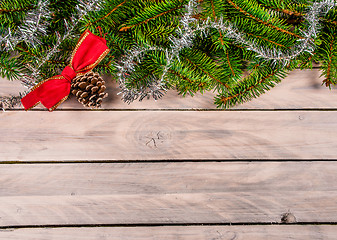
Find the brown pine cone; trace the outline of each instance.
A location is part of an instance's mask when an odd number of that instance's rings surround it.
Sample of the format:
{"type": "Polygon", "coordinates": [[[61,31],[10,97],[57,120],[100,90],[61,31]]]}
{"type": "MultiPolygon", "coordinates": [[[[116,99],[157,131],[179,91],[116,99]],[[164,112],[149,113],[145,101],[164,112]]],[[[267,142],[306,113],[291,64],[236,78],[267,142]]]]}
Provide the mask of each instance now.
{"type": "Polygon", "coordinates": [[[105,81],[100,77],[98,73],[90,72],[89,72],[84,75],[76,77],[72,82],[71,86],[71,90],[72,94],[76,96],[78,101],[84,105],[84,106],[92,108],[97,108],[101,107],[102,99],[107,97],[109,93],[104,93],[105,89],[106,91],[105,81]]]}

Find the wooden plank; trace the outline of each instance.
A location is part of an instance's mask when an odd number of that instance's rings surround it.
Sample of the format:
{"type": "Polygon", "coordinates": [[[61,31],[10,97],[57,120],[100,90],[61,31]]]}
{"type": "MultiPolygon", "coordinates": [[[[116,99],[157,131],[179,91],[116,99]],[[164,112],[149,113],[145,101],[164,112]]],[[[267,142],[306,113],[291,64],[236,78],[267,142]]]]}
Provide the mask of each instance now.
{"type": "MultiPolygon", "coordinates": [[[[293,108],[297,109],[302,108],[337,108],[337,98],[336,89],[330,90],[321,84],[323,80],[320,76],[319,70],[296,70],[290,73],[289,76],[273,89],[264,94],[260,97],[242,105],[235,107],[237,109],[283,109],[293,108]]],[[[136,101],[129,105],[120,100],[120,96],[116,94],[120,91],[114,80],[106,77],[108,89],[109,97],[104,101],[102,105],[104,109],[192,109],[196,108],[207,109],[215,109],[216,107],[213,103],[213,98],[216,94],[212,92],[207,92],[203,94],[198,94],[194,97],[189,96],[185,97],[178,95],[176,91],[172,90],[167,93],[162,100],[155,101],[151,99],[140,102],[136,101]]],[[[26,89],[20,85],[19,81],[10,82],[0,78],[0,95],[15,94],[19,91],[25,91],[26,89]]],[[[74,97],[68,100],[59,107],[59,109],[85,109],[80,105],[74,97]]]]}
{"type": "Polygon", "coordinates": [[[298,222],[335,222],[337,213],[337,188],[335,183],[337,179],[337,162],[210,162],[206,163],[198,162],[170,163],[137,163],[83,164],[4,164],[0,165],[0,226],[52,225],[95,224],[163,224],[254,223],[280,223],[284,214],[290,212],[298,222]]]}
{"type": "Polygon", "coordinates": [[[111,227],[81,228],[53,228],[31,229],[18,229],[0,230],[0,239],[5,240],[71,240],[112,239],[135,240],[144,239],[167,240],[175,239],[184,240],[211,240],[232,239],[238,240],[242,239],[257,240],[282,240],[295,239],[299,240],[336,239],[337,231],[337,227],[328,225],[292,226],[277,225],[279,226],[195,226],[173,227],[169,226],[153,227],[111,227]]]}
{"type": "Polygon", "coordinates": [[[33,112],[0,112],[0,161],[30,161],[107,160],[135,160],[186,159],[331,159],[336,159],[337,153],[337,111],[331,111],[227,111],[110,111],[84,111],[33,112]]]}

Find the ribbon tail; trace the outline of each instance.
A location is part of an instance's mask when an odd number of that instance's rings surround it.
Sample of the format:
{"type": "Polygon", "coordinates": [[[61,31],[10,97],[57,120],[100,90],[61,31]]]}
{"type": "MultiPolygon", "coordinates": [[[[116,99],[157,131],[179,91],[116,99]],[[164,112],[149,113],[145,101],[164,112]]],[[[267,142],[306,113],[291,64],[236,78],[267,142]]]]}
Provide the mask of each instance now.
{"type": "Polygon", "coordinates": [[[38,93],[35,91],[31,91],[31,92],[26,95],[26,96],[21,99],[21,102],[25,109],[25,110],[29,110],[29,109],[33,108],[40,103],[40,98],[39,100],[38,93]]]}
{"type": "Polygon", "coordinates": [[[40,103],[42,103],[49,111],[53,111],[55,109],[63,102],[67,99],[70,92],[70,82],[65,79],[61,76],[56,76],[52,78],[44,81],[35,86],[31,90],[26,96],[21,99],[21,102],[25,109],[28,110],[34,107],[40,103]]]}

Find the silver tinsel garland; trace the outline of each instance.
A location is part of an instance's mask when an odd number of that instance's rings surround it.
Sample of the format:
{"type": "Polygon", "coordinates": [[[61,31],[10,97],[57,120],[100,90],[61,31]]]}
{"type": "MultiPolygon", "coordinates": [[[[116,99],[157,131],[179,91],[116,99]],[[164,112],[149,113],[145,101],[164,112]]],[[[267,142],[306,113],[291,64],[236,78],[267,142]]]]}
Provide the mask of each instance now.
{"type": "Polygon", "coordinates": [[[11,109],[15,107],[17,105],[21,103],[20,101],[24,94],[27,94],[25,93],[19,93],[19,95],[17,96],[10,96],[0,97],[0,109],[4,111],[7,109],[11,109]]]}
{"type": "Polygon", "coordinates": [[[48,4],[48,0],[39,0],[36,6],[32,10],[28,11],[22,25],[18,27],[18,29],[13,33],[9,27],[6,32],[0,35],[0,42],[1,50],[13,50],[18,43],[23,41],[30,45],[34,46],[41,43],[39,39],[41,35],[45,35],[48,24],[47,25],[47,20],[50,13],[47,8],[48,4]]]}
{"type": "Polygon", "coordinates": [[[302,31],[302,39],[297,40],[298,44],[294,45],[291,49],[284,51],[274,49],[270,49],[258,45],[250,39],[230,22],[224,21],[222,17],[217,21],[212,21],[209,19],[203,22],[197,21],[193,16],[197,10],[198,4],[196,0],[190,0],[186,8],[186,14],[180,19],[181,26],[177,30],[177,37],[170,38],[171,44],[170,48],[165,49],[149,46],[142,47],[136,46],[130,51],[126,55],[116,67],[119,69],[118,73],[119,83],[121,90],[122,98],[125,102],[130,103],[137,99],[142,100],[143,98],[152,96],[156,100],[162,96],[166,90],[165,85],[165,77],[174,59],[179,57],[179,52],[184,48],[193,46],[193,39],[199,34],[207,37],[209,29],[213,28],[221,30],[226,37],[241,45],[246,46],[248,50],[255,52],[258,58],[275,63],[280,63],[284,65],[288,64],[291,60],[295,59],[304,52],[312,53],[315,47],[314,42],[320,29],[319,17],[325,14],[336,5],[335,0],[325,0],[318,2],[314,2],[308,9],[304,18],[307,25],[306,31],[302,31]],[[129,89],[126,85],[126,81],[128,77],[134,70],[135,63],[134,58],[141,62],[141,56],[148,51],[164,51],[166,56],[166,64],[163,68],[163,72],[159,79],[153,79],[145,89],[129,89]]]}

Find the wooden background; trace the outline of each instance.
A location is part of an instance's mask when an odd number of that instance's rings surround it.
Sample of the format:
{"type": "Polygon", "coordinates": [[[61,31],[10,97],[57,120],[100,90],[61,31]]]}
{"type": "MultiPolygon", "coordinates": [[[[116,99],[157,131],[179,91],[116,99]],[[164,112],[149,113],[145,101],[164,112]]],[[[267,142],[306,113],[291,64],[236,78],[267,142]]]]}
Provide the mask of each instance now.
{"type": "MultiPolygon", "coordinates": [[[[337,239],[337,93],[322,86],[319,70],[293,71],[281,84],[259,98],[238,107],[224,111],[215,109],[212,93],[183,98],[172,90],[162,100],[137,102],[127,105],[115,94],[119,91],[115,84],[108,84],[109,98],[104,102],[102,110],[92,111],[84,108],[74,99],[70,99],[57,110],[51,113],[40,107],[26,113],[20,108],[0,113],[0,239],[8,240],[17,239],[41,240],[136,239],[214,239],[257,239],[337,239]]],[[[17,82],[11,82],[1,79],[0,84],[0,95],[14,94],[25,89],[17,82]]]]}

